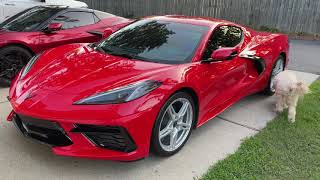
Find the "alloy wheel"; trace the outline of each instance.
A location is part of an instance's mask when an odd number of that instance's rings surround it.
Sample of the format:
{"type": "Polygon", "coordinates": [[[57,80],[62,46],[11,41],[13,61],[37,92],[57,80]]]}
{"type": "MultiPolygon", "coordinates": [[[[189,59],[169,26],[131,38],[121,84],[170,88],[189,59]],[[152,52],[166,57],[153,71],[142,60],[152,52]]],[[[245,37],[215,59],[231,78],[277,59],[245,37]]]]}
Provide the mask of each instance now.
{"type": "Polygon", "coordinates": [[[274,79],[276,75],[277,75],[284,70],[284,62],[282,58],[278,59],[272,71],[271,75],[270,88],[272,92],[275,92],[274,83],[274,79]]]}
{"type": "Polygon", "coordinates": [[[189,134],[192,127],[193,117],[193,108],[189,100],[185,98],[178,98],[171,103],[166,109],[161,119],[158,136],[160,145],[165,151],[170,152],[177,150],[180,146],[184,144],[189,134]]]}

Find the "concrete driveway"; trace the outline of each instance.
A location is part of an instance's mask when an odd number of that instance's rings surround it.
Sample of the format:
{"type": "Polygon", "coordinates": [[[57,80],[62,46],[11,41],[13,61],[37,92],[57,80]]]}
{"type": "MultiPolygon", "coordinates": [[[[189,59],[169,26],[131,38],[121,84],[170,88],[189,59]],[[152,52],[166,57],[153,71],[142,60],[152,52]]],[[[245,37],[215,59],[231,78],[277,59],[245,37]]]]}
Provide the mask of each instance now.
{"type": "MultiPolygon", "coordinates": [[[[242,140],[247,137],[254,135],[277,115],[271,111],[274,100],[274,97],[267,97],[260,95],[249,96],[231,107],[217,117],[198,129],[195,130],[185,147],[177,154],[169,158],[159,158],[152,155],[148,158],[135,162],[126,163],[96,160],[78,159],[73,158],[56,156],[51,153],[49,148],[26,139],[19,134],[12,124],[5,121],[6,116],[11,109],[8,102],[6,102],[7,89],[0,89],[0,179],[85,179],[139,179],[192,179],[202,174],[207,170],[209,166],[224,158],[237,150],[242,140]]],[[[319,75],[294,71],[297,74],[298,78],[310,83],[317,79],[319,75]]],[[[307,64],[306,69],[312,69],[307,64]]],[[[297,69],[302,66],[296,65],[297,69]]],[[[289,67],[296,67],[290,64],[289,67]]]]}

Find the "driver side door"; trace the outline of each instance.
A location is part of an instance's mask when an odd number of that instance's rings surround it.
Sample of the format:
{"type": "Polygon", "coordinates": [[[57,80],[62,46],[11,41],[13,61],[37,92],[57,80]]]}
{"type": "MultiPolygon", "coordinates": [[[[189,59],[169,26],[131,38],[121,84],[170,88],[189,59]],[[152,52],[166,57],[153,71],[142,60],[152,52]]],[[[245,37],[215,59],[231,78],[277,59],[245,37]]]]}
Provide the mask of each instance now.
{"type": "MultiPolygon", "coordinates": [[[[243,59],[236,56],[229,60],[215,61],[208,63],[203,63],[199,65],[200,71],[202,73],[201,78],[203,90],[202,96],[205,102],[203,107],[204,111],[207,111],[206,115],[210,118],[217,113],[216,110],[220,106],[222,106],[238,94],[243,87],[241,84],[246,76],[247,62],[243,59]]],[[[215,50],[226,47],[235,47],[235,48],[239,54],[241,43],[242,45],[243,39],[243,33],[241,29],[235,26],[222,25],[222,26],[216,28],[212,34],[210,39],[204,52],[201,60],[207,60],[215,50]]]]}

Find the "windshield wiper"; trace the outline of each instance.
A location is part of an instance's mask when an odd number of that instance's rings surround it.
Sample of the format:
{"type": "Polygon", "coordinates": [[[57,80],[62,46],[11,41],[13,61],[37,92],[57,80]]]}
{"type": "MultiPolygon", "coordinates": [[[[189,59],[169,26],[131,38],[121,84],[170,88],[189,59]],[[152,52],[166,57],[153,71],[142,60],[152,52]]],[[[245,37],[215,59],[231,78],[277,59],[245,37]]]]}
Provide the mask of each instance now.
{"type": "Polygon", "coordinates": [[[132,54],[130,54],[123,52],[109,49],[102,46],[102,47],[99,48],[103,49],[104,52],[111,55],[123,57],[130,59],[133,59],[137,57],[138,56],[136,56],[132,54]]]}
{"type": "Polygon", "coordinates": [[[122,53],[107,53],[115,56],[117,56],[124,57],[129,59],[133,59],[136,57],[134,55],[122,53]]]}
{"type": "Polygon", "coordinates": [[[101,48],[105,53],[116,56],[124,57],[124,58],[140,60],[145,61],[152,61],[150,60],[145,58],[137,55],[133,53],[130,53],[122,49],[117,47],[113,47],[113,48],[109,46],[109,48],[104,46],[100,46],[99,48],[101,48]]]}
{"type": "Polygon", "coordinates": [[[87,45],[97,51],[104,53],[106,53],[104,49],[94,43],[90,43],[92,44],[87,45]]]}

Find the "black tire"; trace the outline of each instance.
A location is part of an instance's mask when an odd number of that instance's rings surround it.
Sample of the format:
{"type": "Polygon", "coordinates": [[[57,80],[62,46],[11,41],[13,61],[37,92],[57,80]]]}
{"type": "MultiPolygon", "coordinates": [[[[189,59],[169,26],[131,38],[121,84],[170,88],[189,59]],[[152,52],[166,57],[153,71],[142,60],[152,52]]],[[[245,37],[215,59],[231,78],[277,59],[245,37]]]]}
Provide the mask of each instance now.
{"type": "Polygon", "coordinates": [[[26,49],[22,47],[16,46],[6,46],[8,47],[1,48],[0,51],[0,86],[4,86],[5,87],[9,86],[16,75],[30,59],[33,55],[31,52],[26,49]]]}
{"type": "Polygon", "coordinates": [[[180,151],[188,140],[191,134],[192,130],[193,129],[196,117],[196,108],[195,103],[191,96],[188,93],[184,92],[177,92],[171,96],[163,106],[158,114],[158,115],[153,128],[151,140],[151,149],[154,154],[160,156],[167,157],[175,154],[180,151]],[[168,106],[174,101],[179,98],[183,98],[187,99],[190,103],[192,108],[192,124],[189,133],[184,141],[176,150],[172,151],[167,151],[161,147],[159,137],[159,131],[161,120],[168,106]]]}
{"type": "Polygon", "coordinates": [[[275,62],[272,69],[270,73],[270,77],[269,78],[267,87],[266,87],[262,93],[265,95],[270,96],[274,95],[275,91],[271,86],[272,80],[275,76],[276,75],[272,75],[273,70],[276,68],[276,63],[277,65],[278,61],[282,61],[283,66],[282,71],[284,70],[285,61],[283,56],[281,55],[280,55],[275,62]]]}

